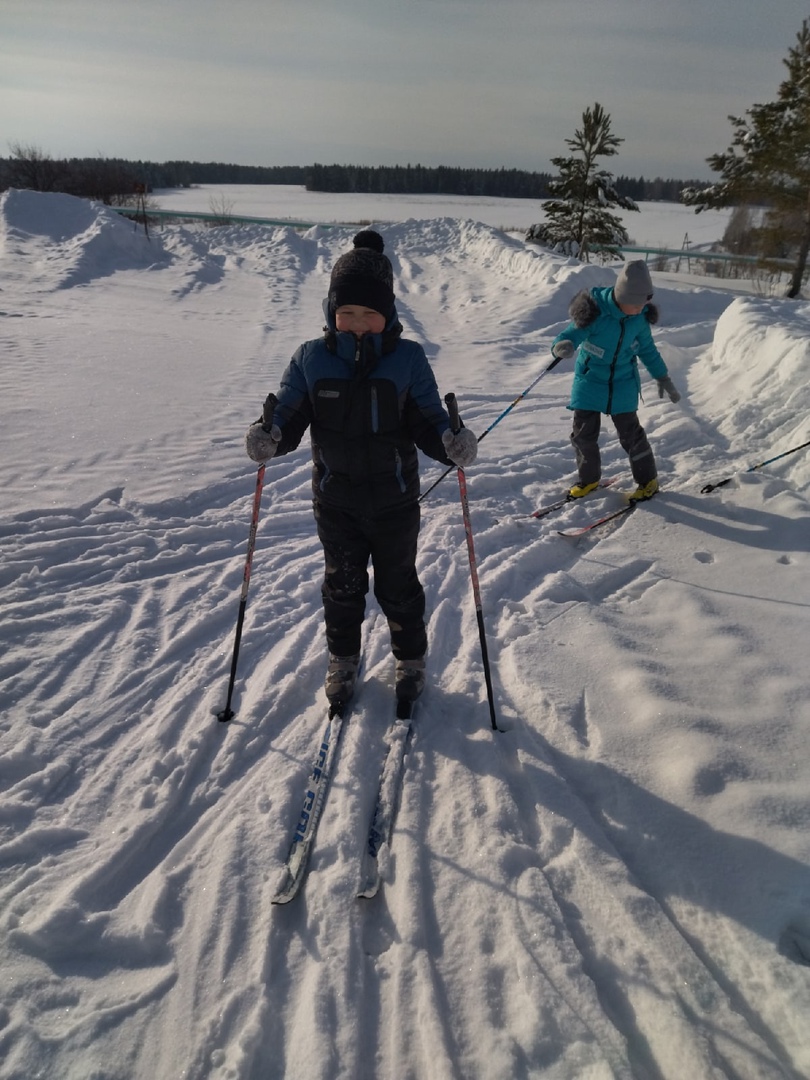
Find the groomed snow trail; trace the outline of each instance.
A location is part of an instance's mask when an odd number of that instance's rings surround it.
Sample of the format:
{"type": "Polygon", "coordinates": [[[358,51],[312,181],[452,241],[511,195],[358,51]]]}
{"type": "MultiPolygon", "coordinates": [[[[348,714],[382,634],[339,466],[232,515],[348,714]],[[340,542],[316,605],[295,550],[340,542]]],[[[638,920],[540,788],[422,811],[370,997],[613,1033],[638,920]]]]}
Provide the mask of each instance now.
{"type": "MultiPolygon", "coordinates": [[[[430,681],[417,715],[394,838],[380,895],[358,901],[360,858],[392,708],[393,670],[385,621],[370,598],[362,686],[347,726],[304,891],[285,908],[271,904],[325,716],[319,549],[312,522],[307,448],[268,466],[231,724],[216,723],[226,688],[255,478],[241,439],[299,340],[318,333],[329,265],[351,240],[347,231],[168,228],[147,248],[132,227],[100,209],[82,218],[70,199],[46,205],[61,224],[42,224],[22,192],[4,202],[5,255],[14,271],[3,286],[0,348],[15,359],[6,448],[28,431],[36,448],[3,467],[0,771],[0,956],[6,989],[0,1011],[0,1078],[252,1080],[486,1080],[546,1077],[552,1080],[793,1080],[810,1075],[810,886],[806,751],[810,709],[805,637],[810,599],[808,465],[799,457],[703,497],[700,484],[728,473],[760,436],[786,447],[799,440],[809,400],[752,412],[742,441],[745,379],[721,366],[748,326],[780,334],[781,376],[808,361],[797,324],[770,331],[765,301],[708,290],[659,292],[667,317],[655,333],[676,380],[690,391],[680,410],[649,397],[643,416],[665,480],[663,494],[597,541],[572,544],[554,530],[621,501],[617,490],[539,523],[525,517],[571,479],[566,372],[552,374],[489,435],[467,477],[501,733],[491,732],[455,474],[425,499],[419,565],[430,608],[430,681]]],[[[480,224],[447,219],[403,222],[386,230],[406,332],[426,342],[442,393],[456,391],[466,424],[480,432],[536,377],[576,289],[611,279],[611,271],[558,261],[480,224]]],[[[626,474],[626,462],[611,431],[605,431],[605,474],[626,474]]],[[[762,371],[763,393],[785,398],[762,371]]],[[[425,461],[425,487],[441,468],[425,461]]]]}

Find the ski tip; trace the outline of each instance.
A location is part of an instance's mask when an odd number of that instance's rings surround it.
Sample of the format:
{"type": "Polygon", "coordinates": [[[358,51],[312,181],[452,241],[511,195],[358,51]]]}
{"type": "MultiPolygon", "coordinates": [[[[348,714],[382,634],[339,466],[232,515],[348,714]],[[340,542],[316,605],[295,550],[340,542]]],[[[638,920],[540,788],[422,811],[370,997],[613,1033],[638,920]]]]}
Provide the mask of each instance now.
{"type": "Polygon", "coordinates": [[[224,723],[229,722],[233,718],[235,714],[233,710],[229,708],[226,708],[217,713],[216,712],[216,717],[219,722],[224,723]]]}
{"type": "Polygon", "coordinates": [[[271,897],[271,903],[276,906],[288,904],[297,894],[304,874],[294,875],[289,869],[285,869],[283,876],[271,897]]]}

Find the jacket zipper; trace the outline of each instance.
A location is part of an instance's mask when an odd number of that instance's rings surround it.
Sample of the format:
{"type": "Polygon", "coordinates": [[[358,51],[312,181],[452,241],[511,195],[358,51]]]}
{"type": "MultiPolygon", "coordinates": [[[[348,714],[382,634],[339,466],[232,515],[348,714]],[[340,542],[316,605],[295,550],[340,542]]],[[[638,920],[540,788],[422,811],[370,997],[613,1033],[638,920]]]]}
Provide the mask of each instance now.
{"type": "Polygon", "coordinates": [[[619,353],[622,345],[626,327],[626,320],[622,318],[620,334],[614,354],[611,363],[608,384],[608,395],[606,413],[611,415],[614,375],[619,353]]]}
{"type": "MultiPolygon", "coordinates": [[[[371,413],[370,417],[372,433],[378,433],[379,421],[377,393],[376,387],[370,386],[370,409],[371,413]]],[[[359,376],[361,361],[363,339],[365,335],[358,337],[356,343],[355,362],[355,370],[354,377],[356,381],[359,376]]],[[[369,442],[366,448],[367,464],[367,470],[369,477],[372,473],[372,447],[369,442]]]]}

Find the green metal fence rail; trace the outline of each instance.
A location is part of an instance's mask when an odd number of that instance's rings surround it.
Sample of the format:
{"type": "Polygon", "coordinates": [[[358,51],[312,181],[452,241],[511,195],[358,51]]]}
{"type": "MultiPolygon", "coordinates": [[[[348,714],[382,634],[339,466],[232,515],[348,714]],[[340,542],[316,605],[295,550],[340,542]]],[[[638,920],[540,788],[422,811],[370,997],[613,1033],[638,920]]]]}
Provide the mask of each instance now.
{"type": "Polygon", "coordinates": [[[634,246],[626,246],[619,249],[624,253],[644,254],[646,258],[650,256],[689,261],[741,263],[778,268],[791,268],[795,265],[792,261],[783,259],[766,259],[758,256],[740,255],[723,252],[716,252],[695,248],[671,249],[634,246]]]}
{"type": "MultiPolygon", "coordinates": [[[[173,220],[178,221],[187,220],[208,222],[221,225],[238,224],[256,224],[268,226],[289,227],[297,229],[308,229],[317,226],[325,228],[347,228],[358,227],[353,223],[304,222],[287,219],[273,219],[260,217],[236,215],[228,213],[204,212],[152,209],[147,208],[145,214],[146,220],[173,220]]],[[[130,207],[116,207],[109,208],[120,214],[138,220],[143,220],[145,211],[130,207]]]]}

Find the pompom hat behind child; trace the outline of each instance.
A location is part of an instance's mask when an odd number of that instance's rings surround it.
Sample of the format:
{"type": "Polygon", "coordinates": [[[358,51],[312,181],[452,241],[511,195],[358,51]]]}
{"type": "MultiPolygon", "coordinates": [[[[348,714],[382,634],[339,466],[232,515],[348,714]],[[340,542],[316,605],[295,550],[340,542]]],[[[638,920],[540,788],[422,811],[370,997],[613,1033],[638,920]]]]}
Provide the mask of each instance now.
{"type": "Polygon", "coordinates": [[[388,319],[392,313],[395,301],[393,286],[393,272],[391,264],[384,252],[384,239],[375,230],[364,230],[355,235],[353,250],[339,257],[332,270],[328,298],[330,310],[334,313],[338,308],[349,305],[366,307],[378,312],[388,319]]]}
{"type": "Polygon", "coordinates": [[[625,264],[618,275],[614,290],[614,298],[618,304],[634,307],[644,305],[653,298],[653,284],[646,263],[642,260],[635,260],[625,264]]]}

